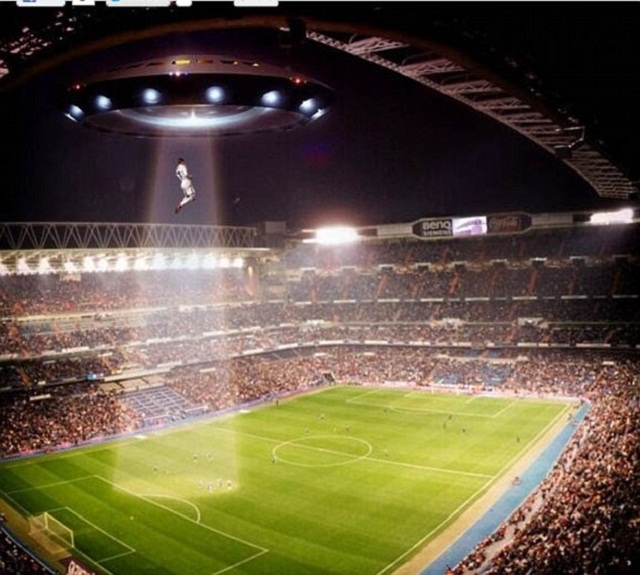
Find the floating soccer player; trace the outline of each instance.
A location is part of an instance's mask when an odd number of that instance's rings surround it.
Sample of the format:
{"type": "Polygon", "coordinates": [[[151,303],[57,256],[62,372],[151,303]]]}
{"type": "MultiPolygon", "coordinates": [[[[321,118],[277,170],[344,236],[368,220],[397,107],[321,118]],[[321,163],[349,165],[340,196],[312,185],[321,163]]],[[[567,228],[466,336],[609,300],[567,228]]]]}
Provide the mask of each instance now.
{"type": "Polygon", "coordinates": [[[176,168],[176,175],[180,182],[180,186],[183,194],[183,198],[177,205],[174,211],[176,214],[180,212],[185,205],[195,200],[196,193],[192,182],[192,178],[188,171],[185,160],[183,158],[179,158],[176,168]]]}

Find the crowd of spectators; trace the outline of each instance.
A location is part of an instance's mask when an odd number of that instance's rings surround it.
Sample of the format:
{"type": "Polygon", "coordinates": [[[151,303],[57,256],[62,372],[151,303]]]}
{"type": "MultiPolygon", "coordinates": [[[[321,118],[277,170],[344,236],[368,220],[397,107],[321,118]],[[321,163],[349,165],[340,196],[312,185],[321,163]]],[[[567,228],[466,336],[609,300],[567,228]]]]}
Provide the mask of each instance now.
{"type": "Polygon", "coordinates": [[[267,359],[260,357],[236,359],[216,362],[204,371],[193,367],[181,368],[173,371],[167,380],[167,384],[190,400],[194,404],[206,405],[209,410],[218,411],[242,404],[286,394],[292,392],[311,388],[323,383],[322,374],[329,362],[313,356],[291,359],[267,359]]]}
{"type": "MultiPolygon", "coordinates": [[[[430,342],[448,340],[447,327],[434,323],[452,319],[458,321],[455,340],[477,343],[535,343],[573,345],[589,343],[633,346],[639,343],[637,325],[640,320],[636,297],[614,297],[611,290],[601,294],[593,291],[595,284],[580,281],[581,291],[590,291],[590,295],[570,295],[562,268],[527,269],[527,278],[520,287],[509,284],[502,270],[446,270],[441,272],[422,269],[405,272],[387,270],[371,273],[358,273],[348,269],[326,276],[316,272],[303,272],[299,281],[291,280],[287,299],[279,302],[250,298],[240,303],[240,297],[249,297],[240,287],[224,306],[197,298],[199,287],[185,299],[172,299],[172,272],[156,283],[168,286],[163,308],[141,307],[140,288],[130,291],[132,281],[125,273],[122,285],[115,280],[122,274],[112,273],[101,290],[95,287],[95,274],[84,274],[80,282],[73,282],[74,294],[87,303],[93,299],[91,313],[68,315],[60,312],[68,283],[48,277],[28,276],[2,279],[2,283],[20,281],[21,289],[32,284],[22,295],[21,313],[10,315],[0,321],[0,356],[8,359],[42,357],[85,349],[110,349],[161,340],[200,336],[255,327],[265,328],[322,321],[332,323],[389,323],[431,330],[430,342]],[[47,294],[55,294],[46,308],[44,298],[37,297],[35,306],[26,295],[42,281],[48,282],[47,294]],[[465,284],[472,287],[473,296],[458,294],[465,284]],[[29,312],[34,310],[43,315],[31,316],[29,312]],[[533,281],[539,276],[547,279],[543,282],[533,281]],[[109,300],[109,307],[102,306],[102,300],[109,300]],[[494,297],[496,291],[508,294],[494,297]],[[521,321],[534,318],[536,323],[521,321]]],[[[628,286],[630,296],[637,296],[638,284],[633,287],[622,275],[613,273],[612,284],[628,286]]],[[[572,267],[571,276],[579,275],[590,268],[572,267]]],[[[147,278],[154,284],[159,272],[142,272],[154,275],[147,278]]],[[[596,272],[588,278],[601,277],[596,272]]]]}
{"type": "Polygon", "coordinates": [[[441,385],[525,394],[556,394],[584,397],[592,403],[591,413],[552,473],[524,506],[453,572],[520,573],[623,573],[632,550],[638,548],[639,432],[638,364],[615,355],[591,356],[577,345],[618,346],[629,352],[640,343],[640,314],[636,298],[616,296],[638,295],[638,262],[632,257],[611,257],[632,252],[638,226],[611,232],[576,230],[509,237],[427,242],[394,242],[339,249],[305,246],[284,255],[289,272],[280,301],[265,300],[243,270],[86,273],[69,279],[55,276],[13,276],[0,278],[0,409],[4,415],[0,433],[0,457],[67,447],[138,429],[142,418],[113,391],[107,391],[95,380],[162,368],[164,384],[194,404],[214,412],[335,381],[364,384],[441,385]],[[501,550],[490,555],[485,550],[499,543],[501,550]],[[536,347],[548,348],[544,356],[536,347]]]}
{"type": "Polygon", "coordinates": [[[214,270],[200,270],[128,271],[105,273],[97,272],[87,273],[2,276],[0,280],[0,317],[29,316],[54,313],[59,314],[108,312],[114,310],[171,306],[178,306],[186,302],[193,304],[212,304],[226,302],[241,301],[250,297],[249,279],[245,269],[222,268],[214,270]]]}
{"type": "Polygon", "coordinates": [[[572,361],[550,361],[540,358],[528,369],[519,369],[507,386],[521,393],[525,383],[528,393],[559,393],[580,395],[591,402],[591,409],[585,421],[576,431],[569,445],[552,470],[526,502],[491,536],[484,541],[462,562],[449,572],[453,575],[482,573],[486,575],[569,574],[581,575],[587,573],[597,575],[635,573],[640,565],[640,452],[640,396],[638,392],[640,369],[635,359],[606,362],[597,369],[584,358],[577,357],[572,361]],[[489,552],[497,544],[497,551],[489,552]]]}
{"type": "Polygon", "coordinates": [[[19,393],[0,395],[0,410],[3,416],[2,426],[0,430],[0,456],[7,456],[52,450],[64,447],[69,447],[101,438],[105,438],[136,429],[139,417],[122,403],[115,393],[102,391],[97,383],[81,383],[77,384],[57,386],[37,394],[23,392],[19,393]]]}
{"type": "Polygon", "coordinates": [[[630,274],[637,273],[637,267],[614,260],[599,260],[586,265],[583,260],[566,260],[561,263],[532,260],[525,264],[521,262],[506,262],[501,260],[478,266],[464,262],[454,263],[444,267],[435,264],[414,266],[406,268],[398,264],[371,268],[308,269],[301,272],[298,281],[290,283],[289,296],[296,301],[315,301],[355,300],[377,301],[381,299],[467,298],[488,297],[493,299],[505,297],[533,297],[537,298],[571,296],[607,296],[633,293],[633,285],[628,281],[630,274]]]}
{"type": "MultiPolygon", "coordinates": [[[[51,568],[45,565],[31,554],[10,535],[0,524],[0,572],[7,575],[11,574],[22,575],[54,575],[55,571],[51,568]]],[[[4,517],[0,521],[4,522],[4,517]]]]}
{"type": "MultiPolygon", "coordinates": [[[[190,364],[259,351],[269,351],[285,345],[306,346],[329,342],[355,343],[382,342],[392,345],[420,345],[445,349],[460,346],[470,349],[498,349],[506,347],[569,346],[592,344],[603,346],[634,346],[640,343],[640,325],[630,322],[550,322],[535,314],[544,313],[544,309],[530,309],[531,315],[511,321],[491,321],[489,302],[475,302],[464,307],[475,310],[475,322],[460,318],[460,304],[378,303],[301,306],[284,303],[254,304],[226,310],[210,309],[141,314],[122,318],[121,325],[104,326],[104,321],[86,320],[86,330],[61,331],[49,322],[38,331],[33,327],[22,341],[25,354],[0,363],[0,374],[5,387],[18,388],[85,379],[91,374],[97,378],[121,373],[129,369],[151,369],[171,364],[190,364]],[[419,322],[419,313],[428,310],[433,313],[419,322]],[[287,318],[288,322],[280,322],[279,309],[287,318]]],[[[566,304],[578,310],[580,305],[566,304]]]]}

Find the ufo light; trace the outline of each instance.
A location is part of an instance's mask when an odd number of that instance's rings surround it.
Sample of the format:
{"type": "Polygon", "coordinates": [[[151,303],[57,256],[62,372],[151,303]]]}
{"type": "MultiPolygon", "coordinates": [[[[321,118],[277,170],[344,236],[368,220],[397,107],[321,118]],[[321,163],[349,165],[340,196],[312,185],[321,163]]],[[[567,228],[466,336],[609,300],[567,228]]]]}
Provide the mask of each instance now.
{"type": "Polygon", "coordinates": [[[301,103],[299,108],[302,113],[313,115],[318,109],[316,101],[312,98],[308,98],[301,103]]]}
{"type": "Polygon", "coordinates": [[[225,98],[225,91],[222,87],[218,86],[211,86],[206,90],[205,95],[206,100],[210,103],[215,104],[219,104],[223,102],[225,98]]]}
{"type": "Polygon", "coordinates": [[[261,103],[266,106],[276,106],[280,103],[282,99],[282,95],[279,91],[275,90],[270,90],[272,91],[267,92],[263,95],[261,99],[261,103]]]}
{"type": "Polygon", "coordinates": [[[71,119],[75,121],[80,121],[84,117],[84,113],[82,109],[78,106],[74,104],[70,104],[67,109],[65,115],[71,119]]]}
{"type": "Polygon", "coordinates": [[[102,95],[97,95],[95,101],[95,105],[97,109],[105,111],[111,109],[113,104],[110,99],[106,96],[102,95]]]}
{"type": "Polygon", "coordinates": [[[161,95],[159,91],[152,88],[148,88],[144,90],[141,95],[142,100],[146,104],[158,104],[161,100],[161,95]]]}

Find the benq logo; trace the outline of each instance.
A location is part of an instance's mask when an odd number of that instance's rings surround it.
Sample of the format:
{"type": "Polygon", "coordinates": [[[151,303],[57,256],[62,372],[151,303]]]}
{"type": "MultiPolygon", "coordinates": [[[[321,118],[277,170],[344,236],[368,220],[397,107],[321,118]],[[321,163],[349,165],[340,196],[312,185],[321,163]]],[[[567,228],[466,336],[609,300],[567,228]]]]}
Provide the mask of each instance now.
{"type": "Polygon", "coordinates": [[[438,237],[451,236],[453,232],[453,228],[451,219],[436,219],[432,220],[425,220],[419,223],[418,234],[422,237],[438,237]]]}

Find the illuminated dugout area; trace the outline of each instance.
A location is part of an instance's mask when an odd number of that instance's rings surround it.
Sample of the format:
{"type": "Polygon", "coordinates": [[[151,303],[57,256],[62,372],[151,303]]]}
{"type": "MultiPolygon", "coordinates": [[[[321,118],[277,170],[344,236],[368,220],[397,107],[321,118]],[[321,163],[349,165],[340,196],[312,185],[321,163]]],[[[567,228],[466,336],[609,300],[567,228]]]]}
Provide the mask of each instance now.
{"type": "Polygon", "coordinates": [[[63,105],[67,117],[83,126],[103,131],[150,137],[226,136],[257,132],[290,130],[307,124],[323,115],[333,103],[334,95],[331,88],[315,80],[274,65],[215,56],[201,57],[176,57],[165,60],[152,60],[125,66],[104,74],[76,83],[67,90],[63,105]]]}

